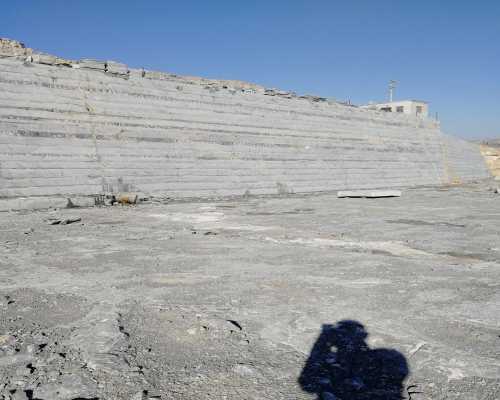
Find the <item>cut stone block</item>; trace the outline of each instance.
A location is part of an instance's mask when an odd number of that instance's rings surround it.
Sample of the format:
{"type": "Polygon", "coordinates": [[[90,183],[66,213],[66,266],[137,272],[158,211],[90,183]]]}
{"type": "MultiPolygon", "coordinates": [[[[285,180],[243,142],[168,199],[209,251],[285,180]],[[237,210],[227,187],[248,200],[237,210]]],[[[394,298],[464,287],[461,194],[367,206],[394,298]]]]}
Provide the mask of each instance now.
{"type": "Polygon", "coordinates": [[[57,57],[47,54],[41,53],[37,53],[39,54],[33,54],[32,56],[33,62],[41,64],[51,65],[55,65],[57,62],[57,57]]]}
{"type": "Polygon", "coordinates": [[[134,193],[122,193],[117,196],[117,202],[121,204],[137,204],[139,198],[138,194],[134,193]]]}
{"type": "Polygon", "coordinates": [[[68,206],[69,208],[74,207],[94,207],[96,204],[95,198],[93,197],[80,196],[76,197],[68,198],[68,206]]]}
{"type": "Polygon", "coordinates": [[[336,195],[340,198],[373,198],[394,197],[400,197],[402,193],[398,190],[360,190],[358,191],[339,191],[336,195]]]}
{"type": "Polygon", "coordinates": [[[112,61],[107,61],[106,64],[106,72],[117,75],[128,75],[128,69],[127,65],[120,63],[112,61]]]}
{"type": "Polygon", "coordinates": [[[94,60],[90,59],[83,59],[78,62],[80,68],[90,69],[97,70],[105,71],[106,67],[106,63],[103,61],[94,60]]]}
{"type": "Polygon", "coordinates": [[[170,74],[156,71],[144,71],[144,77],[149,79],[162,80],[167,80],[171,78],[172,77],[170,74]]]}

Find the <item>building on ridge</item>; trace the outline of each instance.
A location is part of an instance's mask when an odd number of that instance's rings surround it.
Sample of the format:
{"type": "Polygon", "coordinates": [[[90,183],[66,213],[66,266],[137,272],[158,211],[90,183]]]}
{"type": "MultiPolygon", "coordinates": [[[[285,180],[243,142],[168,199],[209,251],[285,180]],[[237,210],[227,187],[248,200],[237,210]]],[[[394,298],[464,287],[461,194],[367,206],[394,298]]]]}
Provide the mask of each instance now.
{"type": "Polygon", "coordinates": [[[359,107],[362,108],[377,110],[387,112],[404,113],[402,114],[412,115],[424,118],[428,118],[428,103],[424,101],[416,100],[400,100],[402,101],[397,101],[378,103],[371,103],[359,107]]]}

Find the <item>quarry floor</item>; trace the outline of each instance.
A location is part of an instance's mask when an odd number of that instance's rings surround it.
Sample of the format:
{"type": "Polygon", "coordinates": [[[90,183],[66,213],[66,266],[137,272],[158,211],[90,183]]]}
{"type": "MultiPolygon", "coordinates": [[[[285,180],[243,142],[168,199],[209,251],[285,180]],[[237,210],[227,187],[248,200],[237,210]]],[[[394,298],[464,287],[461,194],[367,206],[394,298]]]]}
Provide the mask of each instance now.
{"type": "Polygon", "coordinates": [[[486,183],[462,187],[409,189],[399,198],[367,199],[339,199],[334,195],[299,196],[127,206],[20,213],[0,213],[0,399],[159,399],[500,399],[500,195],[488,190],[486,183]],[[66,225],[48,225],[49,218],[81,217],[82,221],[66,225]]]}

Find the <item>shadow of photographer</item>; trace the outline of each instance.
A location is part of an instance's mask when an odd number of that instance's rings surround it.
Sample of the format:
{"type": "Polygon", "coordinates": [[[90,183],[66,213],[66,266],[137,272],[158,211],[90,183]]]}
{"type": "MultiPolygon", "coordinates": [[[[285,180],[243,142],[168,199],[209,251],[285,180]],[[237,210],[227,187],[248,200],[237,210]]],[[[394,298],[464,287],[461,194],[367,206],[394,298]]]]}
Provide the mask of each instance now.
{"type": "Polygon", "coordinates": [[[317,398],[323,400],[398,400],[404,399],[402,392],[404,380],[408,374],[408,367],[405,357],[396,350],[381,348],[371,350],[366,342],[368,334],[363,325],[355,320],[342,320],[333,325],[327,324],[323,325],[321,332],[312,349],[298,380],[301,387],[304,391],[317,394],[317,398]]]}

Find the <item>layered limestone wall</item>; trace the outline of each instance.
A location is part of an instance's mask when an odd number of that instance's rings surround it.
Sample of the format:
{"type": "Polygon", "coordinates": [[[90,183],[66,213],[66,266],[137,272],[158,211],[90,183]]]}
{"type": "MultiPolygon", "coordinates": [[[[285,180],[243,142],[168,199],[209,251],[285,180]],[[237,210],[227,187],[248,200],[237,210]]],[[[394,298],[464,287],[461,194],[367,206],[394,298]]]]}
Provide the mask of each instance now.
{"type": "Polygon", "coordinates": [[[124,64],[108,61],[83,60],[73,61],[35,52],[16,42],[0,41],[0,197],[7,208],[33,207],[33,199],[52,199],[62,201],[67,198],[128,191],[175,198],[253,194],[300,193],[347,189],[436,185],[487,177],[488,173],[477,147],[442,134],[436,122],[408,116],[361,109],[315,97],[296,95],[241,82],[209,80],[127,68],[124,64]]]}

